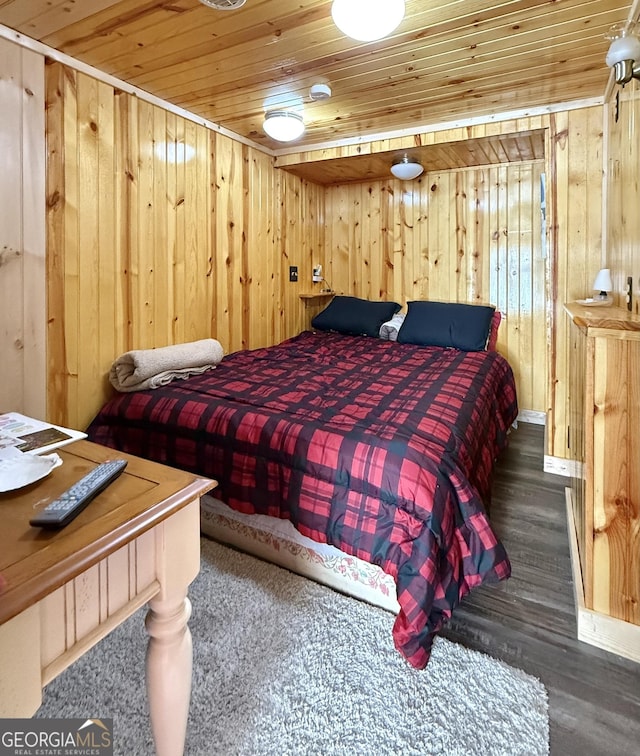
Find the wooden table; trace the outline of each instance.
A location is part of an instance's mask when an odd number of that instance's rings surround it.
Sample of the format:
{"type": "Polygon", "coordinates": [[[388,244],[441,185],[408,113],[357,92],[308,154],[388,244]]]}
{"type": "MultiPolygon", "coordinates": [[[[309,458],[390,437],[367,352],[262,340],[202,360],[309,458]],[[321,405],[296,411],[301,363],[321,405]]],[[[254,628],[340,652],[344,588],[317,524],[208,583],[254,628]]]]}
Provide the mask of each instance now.
{"type": "Polygon", "coordinates": [[[188,622],[191,607],[187,595],[188,587],[200,570],[199,498],[214,487],[216,482],[81,440],[57,451],[65,462],[46,478],[18,491],[0,494],[0,571],[7,583],[0,596],[0,717],[31,717],[42,703],[42,688],[79,657],[144,604],[150,604],[145,622],[149,637],[147,660],[147,687],[152,728],[157,754],[183,754],[191,687],[192,645],[188,622]],[[124,473],[102,492],[76,519],[60,531],[47,531],[29,526],[29,518],[100,462],[119,456],[129,461],[124,473]]]}

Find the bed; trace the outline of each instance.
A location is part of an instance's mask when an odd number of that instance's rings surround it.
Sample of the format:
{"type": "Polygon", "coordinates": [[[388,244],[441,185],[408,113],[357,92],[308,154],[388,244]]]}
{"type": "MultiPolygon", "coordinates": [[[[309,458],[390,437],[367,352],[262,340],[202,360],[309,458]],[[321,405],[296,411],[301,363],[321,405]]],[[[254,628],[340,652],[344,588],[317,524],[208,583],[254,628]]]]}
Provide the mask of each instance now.
{"type": "Polygon", "coordinates": [[[508,558],[488,518],[494,462],[506,444],[508,431],[518,412],[513,374],[507,361],[497,352],[420,345],[323,330],[306,332],[272,347],[242,351],[226,356],[214,370],[152,390],[118,394],[104,406],[87,430],[92,441],[218,480],[217,496],[234,516],[290,522],[300,534],[314,542],[377,567],[393,580],[398,609],[393,630],[394,645],[413,667],[422,668],[427,664],[433,639],[464,596],[481,583],[506,579],[511,572],[508,558]]]}

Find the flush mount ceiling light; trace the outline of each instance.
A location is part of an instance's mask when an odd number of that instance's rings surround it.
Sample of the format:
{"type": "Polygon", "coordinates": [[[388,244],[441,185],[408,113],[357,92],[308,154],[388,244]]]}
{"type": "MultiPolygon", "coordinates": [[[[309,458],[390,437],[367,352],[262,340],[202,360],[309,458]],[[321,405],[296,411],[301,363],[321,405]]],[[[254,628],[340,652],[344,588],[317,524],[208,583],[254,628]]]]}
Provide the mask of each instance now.
{"type": "Polygon", "coordinates": [[[304,133],[305,127],[302,116],[298,113],[285,110],[274,110],[266,113],[263,128],[266,134],[275,140],[285,142],[292,141],[300,137],[304,133]]]}
{"type": "Polygon", "coordinates": [[[337,27],[347,36],[358,41],[372,41],[383,38],[393,32],[403,19],[405,12],[405,0],[334,0],[331,10],[332,16],[337,27]]]}
{"type": "Polygon", "coordinates": [[[422,165],[414,158],[411,158],[406,154],[394,161],[390,169],[392,174],[397,178],[401,180],[411,180],[416,178],[423,173],[424,169],[422,165]]]}
{"type": "Polygon", "coordinates": [[[614,69],[616,83],[624,85],[634,78],[640,79],[640,40],[637,35],[636,24],[632,23],[615,24],[606,36],[611,42],[606,58],[607,65],[614,69]]]}
{"type": "Polygon", "coordinates": [[[233,10],[239,8],[245,4],[246,0],[200,0],[201,3],[209,7],[219,10],[233,10]]]}
{"type": "Polygon", "coordinates": [[[311,85],[309,92],[309,96],[312,101],[323,101],[328,99],[331,97],[332,93],[331,87],[327,84],[322,82],[318,82],[311,85]]]}

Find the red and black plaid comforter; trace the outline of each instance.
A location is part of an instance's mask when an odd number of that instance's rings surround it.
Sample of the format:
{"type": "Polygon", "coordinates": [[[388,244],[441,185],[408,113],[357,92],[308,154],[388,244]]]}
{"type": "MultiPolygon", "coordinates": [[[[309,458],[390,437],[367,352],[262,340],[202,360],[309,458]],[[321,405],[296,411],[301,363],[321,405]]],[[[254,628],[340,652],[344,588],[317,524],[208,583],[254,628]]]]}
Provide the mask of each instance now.
{"type": "Polygon", "coordinates": [[[217,496],[236,510],[290,519],[301,533],[376,564],[395,578],[400,608],[393,630],[395,645],[414,667],[426,666],[434,636],[464,595],[477,584],[510,576],[509,559],[491,527],[483,504],[489,501],[494,460],[505,445],[507,431],[517,414],[515,384],[509,364],[497,353],[421,347],[370,338],[306,332],[277,346],[229,354],[214,371],[158,389],[118,395],[103,408],[88,430],[90,440],[218,480],[217,496]]]}

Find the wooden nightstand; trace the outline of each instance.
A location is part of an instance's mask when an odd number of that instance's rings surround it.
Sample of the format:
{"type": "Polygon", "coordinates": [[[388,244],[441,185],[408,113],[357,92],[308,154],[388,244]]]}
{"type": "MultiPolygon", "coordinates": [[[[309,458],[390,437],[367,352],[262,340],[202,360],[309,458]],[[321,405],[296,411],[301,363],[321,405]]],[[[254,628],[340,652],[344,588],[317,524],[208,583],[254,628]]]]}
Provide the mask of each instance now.
{"type": "Polygon", "coordinates": [[[0,596],[0,717],[31,717],[41,704],[43,687],[148,601],[149,607],[145,623],[150,637],[147,658],[147,682],[152,728],[158,754],[183,754],[191,686],[191,638],[187,623],[191,611],[186,589],[200,571],[200,496],[215,487],[216,482],[80,440],[57,451],[65,462],[46,478],[23,489],[0,495],[0,571],[8,583],[0,596]],[[129,461],[126,471],[93,500],[69,525],[58,531],[46,531],[29,526],[29,518],[102,461],[122,457],[129,461]]]}

